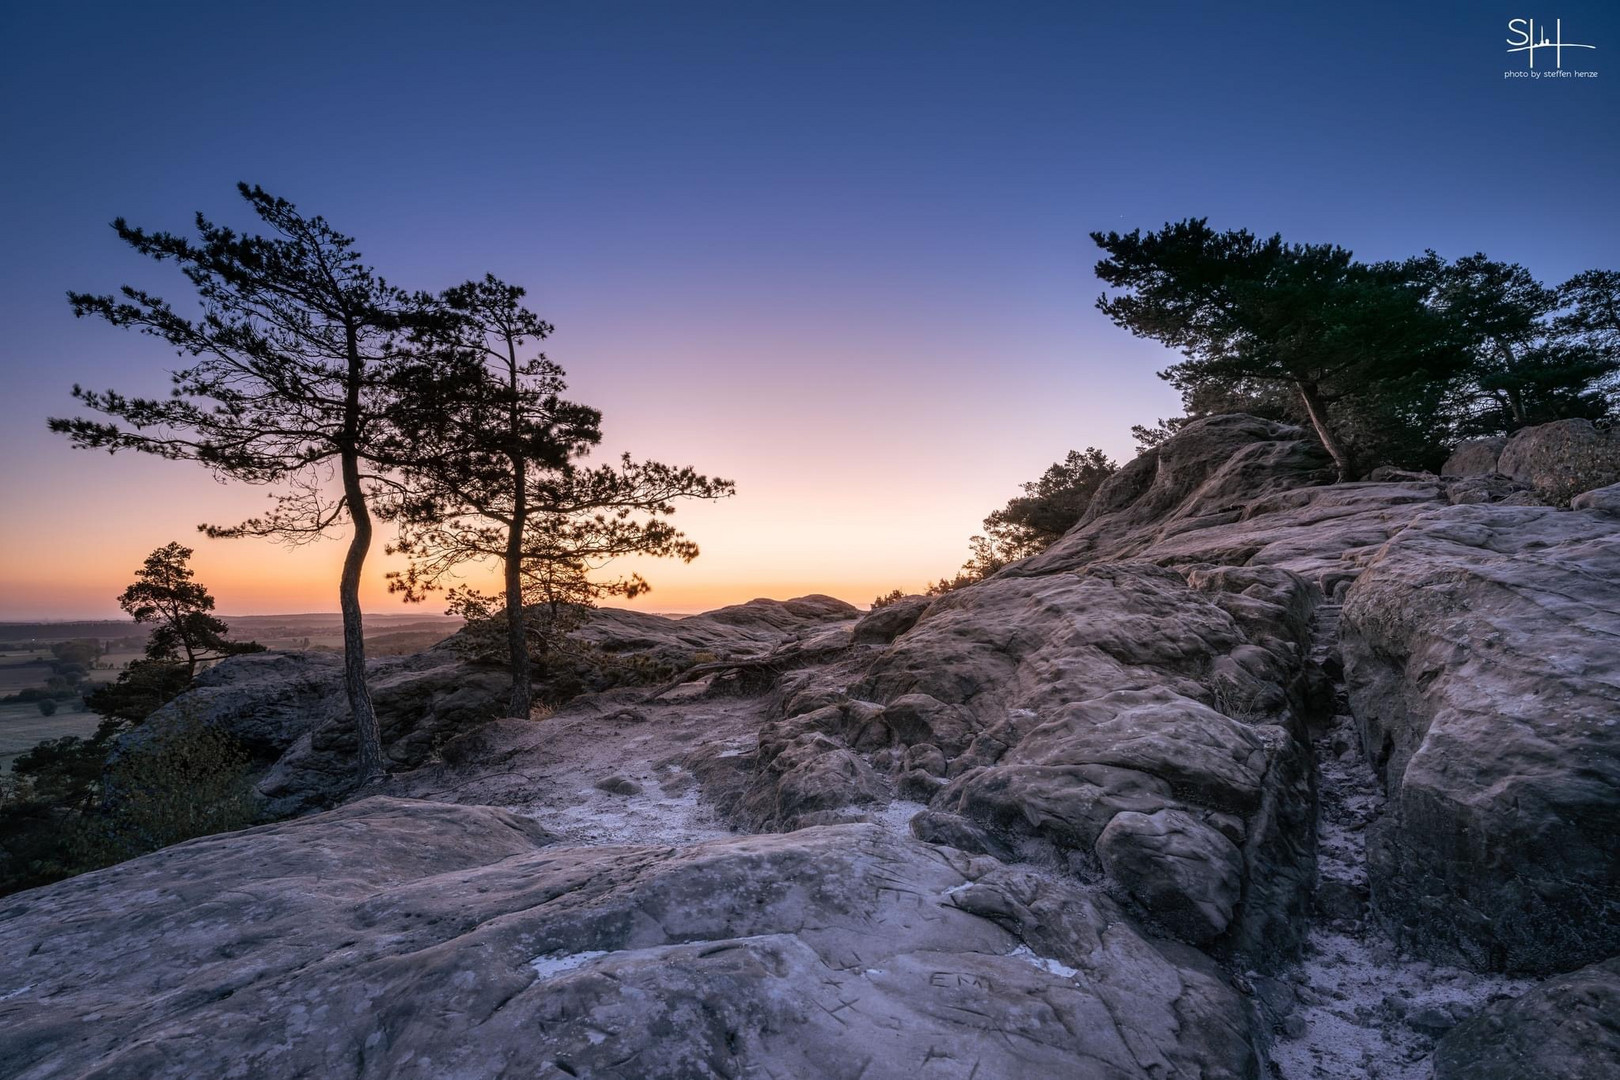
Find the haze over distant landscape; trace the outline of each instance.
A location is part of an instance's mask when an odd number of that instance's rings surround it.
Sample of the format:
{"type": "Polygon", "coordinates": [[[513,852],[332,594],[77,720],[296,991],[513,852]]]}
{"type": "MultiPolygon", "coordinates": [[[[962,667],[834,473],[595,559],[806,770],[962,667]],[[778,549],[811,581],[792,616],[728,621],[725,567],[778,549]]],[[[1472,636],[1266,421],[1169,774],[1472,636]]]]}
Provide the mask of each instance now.
{"type": "MultiPolygon", "coordinates": [[[[1089,229],[1146,227],[1198,213],[1217,226],[1341,243],[1368,259],[1484,251],[1557,281],[1620,250],[1615,83],[1533,86],[1504,81],[1503,17],[1472,4],[1249,5],[1241,18],[1217,6],[1027,4],[987,22],[978,4],[806,4],[761,21],[730,5],[546,5],[506,12],[334,5],[165,5],[161,24],[141,5],[11,5],[4,14],[2,201],[11,211],[2,277],[0,619],[114,617],[114,597],[147,552],[173,538],[197,547],[194,566],[230,613],[333,611],[340,542],[292,550],[196,537],[197,522],[230,522],[262,508],[262,491],[215,482],[188,464],[83,454],[44,430],[44,416],[72,414],[71,384],[161,392],[175,359],[162,343],[71,318],[63,293],[135,283],[183,301],[183,281],[129,254],[106,226],[112,218],[183,230],[195,209],[244,224],[230,185],[244,178],[326,216],[401,285],[436,289],[490,269],[529,288],[532,305],[559,328],[547,346],[579,397],[605,411],[603,460],[624,446],[660,460],[691,461],[739,483],[736,499],[683,508],[676,519],[704,548],[697,562],[644,567],[655,588],[634,607],[689,612],[762,595],[832,594],[857,603],[952,572],[983,515],[1069,449],[1094,444],[1121,461],[1132,456],[1128,424],[1178,412],[1176,393],[1154,376],[1175,354],[1119,332],[1096,310],[1089,229]]],[[[1566,35],[1620,49],[1620,18],[1612,5],[1585,2],[1560,9],[1566,35]]],[[[380,550],[363,585],[368,610],[391,611],[380,550]]]]}

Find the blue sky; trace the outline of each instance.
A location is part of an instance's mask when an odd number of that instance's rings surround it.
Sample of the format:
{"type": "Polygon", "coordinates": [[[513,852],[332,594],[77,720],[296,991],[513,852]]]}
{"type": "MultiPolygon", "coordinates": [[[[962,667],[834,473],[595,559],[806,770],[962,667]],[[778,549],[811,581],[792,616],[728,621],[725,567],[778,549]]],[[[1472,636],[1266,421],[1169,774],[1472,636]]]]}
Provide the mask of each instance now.
{"type": "MultiPolygon", "coordinates": [[[[135,282],[183,298],[182,283],[121,249],[106,224],[119,214],[146,226],[184,228],[195,210],[238,222],[234,182],[256,181],[357,236],[368,258],[399,284],[437,288],[489,270],[522,284],[559,331],[549,347],[581,398],[604,409],[608,444],[737,478],[737,499],[681,514],[706,554],[690,567],[645,567],[657,590],[642,605],[662,611],[817,589],[859,601],[953,571],[981,517],[1068,449],[1092,445],[1128,457],[1130,424],[1173,413],[1176,398],[1153,374],[1174,358],[1113,328],[1097,311],[1090,230],[1149,228],[1186,216],[1350,247],[1365,258],[1482,251],[1526,264],[1546,281],[1620,260],[1620,5],[1372,4],[867,3],[181,4],[9,5],[1,19],[6,250],[0,257],[0,456],[5,462],[0,618],[101,614],[150,548],[258,507],[263,492],[221,487],[192,466],[76,453],[44,430],[44,417],[72,412],[71,383],[159,390],[172,360],[158,344],[71,319],[63,293],[135,282]],[[1565,41],[1596,44],[1564,65],[1600,71],[1597,79],[1504,79],[1527,59],[1506,53],[1509,18],[1561,19],[1565,41]]],[[[330,609],[338,544],[298,552],[199,539],[197,565],[227,612],[330,609]]],[[[368,602],[382,609],[380,558],[368,602]]]]}

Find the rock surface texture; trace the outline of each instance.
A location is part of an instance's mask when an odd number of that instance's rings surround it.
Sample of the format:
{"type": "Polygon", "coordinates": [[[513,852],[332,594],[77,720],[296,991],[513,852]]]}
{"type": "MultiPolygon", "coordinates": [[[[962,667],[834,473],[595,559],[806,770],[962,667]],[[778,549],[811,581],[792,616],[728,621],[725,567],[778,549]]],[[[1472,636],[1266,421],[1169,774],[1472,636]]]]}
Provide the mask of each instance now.
{"type": "Polygon", "coordinates": [[[1554,973],[1620,953],[1620,635],[1620,528],[1612,517],[1594,512],[1499,506],[1458,506],[1422,515],[1386,547],[1348,592],[1341,635],[1350,700],[1366,747],[1389,792],[1389,809],[1371,829],[1369,854],[1374,907],[1403,943],[1443,960],[1483,969],[1554,973]]]}
{"type": "Polygon", "coordinates": [[[540,1075],[676,1078],[704,1076],[1049,1076],[1259,1076],[1242,998],[1196,952],[1154,946],[1108,903],[1062,883],[861,824],[715,841],[678,850],[657,846],[564,846],[532,821],[500,810],[374,798],[326,814],[190,844],[15,899],[0,930],[11,979],[0,1005],[0,1058],[9,1076],[93,1075],[111,1080],[227,1076],[416,1077],[540,1075]],[[94,970],[110,954],[122,958],[115,970],[94,970]]]}
{"type": "Polygon", "coordinates": [[[1446,1035],[1435,1054],[1435,1080],[1583,1080],[1620,1075],[1620,957],[1552,979],[1519,998],[1499,1002],[1446,1035]]]}
{"type": "MultiPolygon", "coordinates": [[[[319,814],[198,841],[10,899],[0,911],[0,1077],[803,1077],[992,1080],[1032,1077],[1420,1080],[1461,1077],[1599,1075],[1613,1039],[1620,719],[1620,519],[1605,492],[1565,491],[1599,451],[1566,470],[1553,459],[1581,433],[1533,431],[1458,456],[1442,476],[1386,470],[1340,485],[1314,439],[1287,424],[1231,415],[1194,422],[1111,477],[1077,526],[1045,552],[941,597],[907,597],[869,614],[827,597],[755,602],[688,619],[603,611],[580,632],[599,653],[688,668],[680,679],[583,694],[543,721],[498,717],[504,680],[441,649],[375,667],[394,774],[376,796],[319,814]],[[1526,1062],[1520,1073],[1486,1072],[1495,1059],[1526,1062]]],[[[348,798],[337,668],[322,659],[268,656],[232,660],[176,705],[235,732],[272,766],[259,788],[278,813],[304,813],[348,798]]]]}
{"type": "Polygon", "coordinates": [[[1620,482],[1620,437],[1613,429],[1599,429],[1588,420],[1570,419],[1519,430],[1505,442],[1495,470],[1532,488],[1547,501],[1565,505],[1578,493],[1620,482]]]}

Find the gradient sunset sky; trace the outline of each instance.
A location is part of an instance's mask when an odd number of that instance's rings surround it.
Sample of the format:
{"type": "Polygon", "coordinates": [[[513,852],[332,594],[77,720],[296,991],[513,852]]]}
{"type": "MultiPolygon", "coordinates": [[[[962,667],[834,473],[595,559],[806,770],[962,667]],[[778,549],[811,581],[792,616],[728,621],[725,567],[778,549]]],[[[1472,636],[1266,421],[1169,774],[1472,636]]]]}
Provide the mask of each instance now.
{"type": "MultiPolygon", "coordinates": [[[[529,288],[534,306],[558,327],[547,353],[568,370],[573,396],[605,411],[606,454],[624,450],[736,479],[737,498],[677,515],[704,553],[694,564],[641,566],[656,588],[635,606],[668,612],[819,591],[863,604],[894,586],[912,590],[959,567],[981,518],[1072,447],[1130,456],[1129,425],[1176,413],[1176,395],[1153,374],[1175,358],[1114,328],[1097,310],[1090,230],[1152,228],[1187,215],[1296,240],[1341,242],[1367,259],[1483,250],[1555,282],[1590,266],[1620,266],[1620,5],[1610,0],[1535,6],[1487,3],[740,3],[214,3],[10,3],[0,17],[5,244],[0,256],[0,619],[105,617],[146,552],[174,538],[197,547],[194,565],[227,614],[335,611],[340,542],[291,551],[260,542],[203,540],[197,522],[232,522],[261,508],[265,491],[217,483],[195,465],[75,451],[45,428],[46,416],[76,415],[70,385],[163,393],[174,355],[154,340],[72,318],[63,294],[135,283],[182,301],[186,283],[124,249],[107,226],[119,214],[144,227],[186,229],[194,212],[245,225],[234,182],[256,182],[331,220],[395,284],[436,289],[490,271],[529,288]],[[1563,66],[1599,70],[1598,79],[1504,79],[1527,60],[1507,53],[1508,19],[1562,20],[1564,40],[1597,45],[1563,66]]],[[[368,573],[367,610],[402,610],[382,589],[381,538],[368,573]]]]}

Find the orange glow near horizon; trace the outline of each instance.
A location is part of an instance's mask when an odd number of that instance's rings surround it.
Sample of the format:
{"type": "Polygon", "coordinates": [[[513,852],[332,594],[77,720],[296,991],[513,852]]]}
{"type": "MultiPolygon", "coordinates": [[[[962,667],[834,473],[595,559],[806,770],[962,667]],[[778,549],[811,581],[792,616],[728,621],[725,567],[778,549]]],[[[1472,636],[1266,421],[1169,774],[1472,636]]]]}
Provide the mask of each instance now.
{"type": "MultiPolygon", "coordinates": [[[[696,461],[738,481],[739,496],[719,503],[683,505],[673,520],[701,545],[702,555],[689,565],[670,560],[628,559],[608,565],[602,576],[638,571],[654,586],[651,592],[630,602],[610,597],[608,604],[655,612],[693,613],[761,597],[780,599],[820,592],[863,606],[894,587],[917,592],[933,579],[954,573],[966,556],[967,540],[985,513],[1013,493],[1017,474],[967,453],[947,455],[920,481],[915,453],[891,457],[876,469],[862,451],[833,462],[824,454],[813,469],[790,458],[768,462],[754,454],[752,469],[727,469],[709,447],[661,454],[665,460],[696,461]]],[[[115,600],[149,551],[174,539],[193,548],[192,568],[226,615],[290,614],[337,611],[337,579],[347,544],[346,532],[296,548],[260,540],[210,540],[195,531],[199,521],[233,522],[262,509],[264,490],[217,483],[191,464],[73,451],[64,444],[49,443],[39,468],[13,486],[12,502],[55,507],[46,529],[29,521],[40,513],[9,516],[0,526],[0,546],[7,554],[0,577],[0,621],[123,618],[115,600]],[[74,490],[94,496],[62,502],[53,493],[74,490]]],[[[440,599],[408,606],[386,589],[385,573],[404,564],[384,551],[391,531],[379,525],[361,588],[366,612],[442,614],[440,599]]],[[[500,587],[494,566],[467,566],[460,581],[493,593],[500,587]]],[[[1043,463],[1022,470],[1033,477],[1043,463]]],[[[1056,450],[1035,459],[1054,460],[1056,450]]]]}
{"type": "MultiPolygon", "coordinates": [[[[753,599],[823,593],[862,606],[894,588],[915,592],[960,568],[983,518],[1069,450],[1097,444],[1121,461],[1129,456],[1128,422],[1172,413],[1175,395],[1152,375],[1162,350],[1127,340],[1105,360],[1066,364],[1062,354],[1082,350],[1066,323],[1014,326],[943,317],[908,340],[871,310],[847,313],[839,344],[821,343],[804,323],[741,316],[728,326],[675,315],[651,305],[637,324],[579,319],[549,350],[569,371],[571,397],[602,407],[607,441],[591,460],[612,461],[622,451],[736,480],[738,495],[716,503],[682,503],[673,521],[702,547],[697,561],[627,560],[606,567],[604,576],[639,571],[654,589],[623,607],[686,614],[753,599]],[[1022,364],[991,365],[984,359],[1021,344],[1022,364]]],[[[0,539],[0,621],[120,617],[115,600],[149,551],[175,540],[194,548],[192,568],[226,615],[334,612],[346,532],[295,549],[260,540],[210,540],[197,532],[198,522],[229,524],[263,512],[272,490],[219,482],[192,463],[81,451],[43,430],[43,416],[79,413],[65,391],[78,368],[38,372],[28,394],[38,426],[0,431],[0,447],[30,462],[7,477],[0,539]]],[[[88,323],[70,326],[73,344],[123,358],[119,372],[101,380],[124,392],[156,392],[175,359],[161,344],[88,323]]],[[[403,563],[383,553],[392,529],[379,523],[362,584],[362,606],[372,613],[443,612],[438,599],[409,607],[387,592],[385,574],[403,563]]],[[[495,592],[494,569],[472,566],[463,580],[495,592]]]]}

